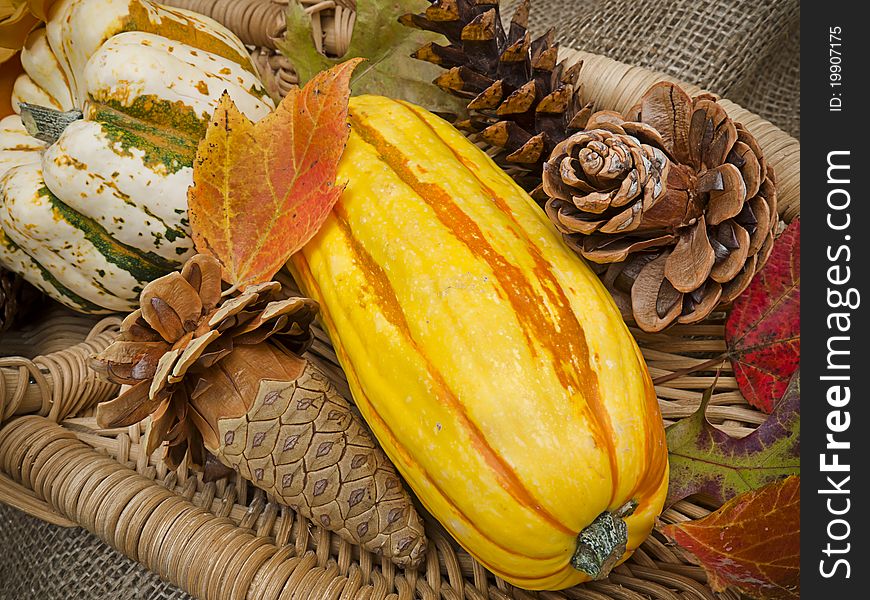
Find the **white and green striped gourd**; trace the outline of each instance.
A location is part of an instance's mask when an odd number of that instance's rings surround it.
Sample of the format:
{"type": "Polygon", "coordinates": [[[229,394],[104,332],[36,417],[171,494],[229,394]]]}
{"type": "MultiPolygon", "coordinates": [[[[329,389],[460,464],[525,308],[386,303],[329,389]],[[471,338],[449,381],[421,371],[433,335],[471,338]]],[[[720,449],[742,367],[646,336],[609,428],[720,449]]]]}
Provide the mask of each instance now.
{"type": "Polygon", "coordinates": [[[62,111],[80,110],[84,118],[72,121],[51,144],[29,135],[18,113],[0,120],[0,262],[67,306],[83,312],[127,311],[136,307],[143,284],[178,268],[194,251],[187,220],[187,189],[192,183],[192,166],[199,140],[222,93],[226,90],[243,113],[257,121],[274,108],[242,43],[226,28],[206,17],[146,0],[57,0],[44,27],[32,32],[21,55],[24,72],[13,87],[13,107],[25,103],[62,111]]]}

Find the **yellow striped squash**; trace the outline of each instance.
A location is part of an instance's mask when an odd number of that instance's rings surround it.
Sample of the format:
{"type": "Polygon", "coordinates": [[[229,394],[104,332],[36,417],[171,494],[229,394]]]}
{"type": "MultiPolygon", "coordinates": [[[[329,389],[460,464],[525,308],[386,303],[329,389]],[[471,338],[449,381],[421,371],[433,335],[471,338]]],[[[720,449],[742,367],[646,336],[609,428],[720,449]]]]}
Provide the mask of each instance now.
{"type": "Polygon", "coordinates": [[[351,136],[340,166],[340,178],[348,182],[342,198],[317,236],[291,259],[290,267],[305,292],[317,300],[358,406],[386,451],[426,507],[468,551],[495,574],[526,589],[562,589],[605,573],[618,560],[624,560],[648,535],[665,499],[668,470],[664,433],[655,393],[641,354],[606,290],[588,267],[565,246],[543,212],[504,172],[449,124],[418,107],[380,97],[364,96],[350,100],[351,136]],[[633,503],[638,505],[627,518],[627,548],[605,549],[600,570],[571,567],[581,530],[595,547],[601,529],[589,525],[633,503]]]}

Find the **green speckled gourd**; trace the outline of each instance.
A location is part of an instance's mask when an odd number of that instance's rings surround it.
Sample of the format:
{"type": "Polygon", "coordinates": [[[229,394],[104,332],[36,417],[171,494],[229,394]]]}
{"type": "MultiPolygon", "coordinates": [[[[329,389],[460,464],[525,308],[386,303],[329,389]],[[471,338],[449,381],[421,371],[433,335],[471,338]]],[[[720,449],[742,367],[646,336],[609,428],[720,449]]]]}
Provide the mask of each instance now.
{"type": "Polygon", "coordinates": [[[200,138],[223,91],[227,90],[241,111],[256,121],[274,108],[242,43],[231,32],[211,19],[180,9],[164,7],[149,0],[57,0],[44,27],[31,32],[21,56],[24,72],[14,84],[12,106],[22,102],[63,111],[79,109],[85,118],[71,122],[53,143],[47,144],[29,135],[17,113],[0,121],[0,262],[70,308],[91,313],[132,310],[145,283],[179,267],[194,252],[187,221],[187,188],[192,184],[192,164],[200,138]]]}

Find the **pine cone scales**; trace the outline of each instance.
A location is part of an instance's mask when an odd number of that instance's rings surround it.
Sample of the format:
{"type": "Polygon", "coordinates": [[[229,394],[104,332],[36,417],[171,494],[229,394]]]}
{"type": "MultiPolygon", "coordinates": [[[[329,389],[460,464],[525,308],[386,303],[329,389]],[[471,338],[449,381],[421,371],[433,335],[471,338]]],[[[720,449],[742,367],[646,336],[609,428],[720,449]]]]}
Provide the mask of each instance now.
{"type": "Polygon", "coordinates": [[[546,209],[552,218],[563,225],[563,232],[577,231],[587,235],[599,230],[604,233],[614,233],[637,229],[643,223],[647,229],[652,228],[654,219],[647,214],[644,220],[632,218],[643,207],[643,203],[634,202],[642,195],[648,209],[659,201],[664,193],[669,169],[668,159],[661,150],[642,143],[632,136],[616,134],[601,128],[576,134],[559,145],[544,170],[548,173],[544,183],[544,193],[563,201],[572,201],[579,211],[563,210],[560,202],[549,202],[546,209]],[[626,206],[621,212],[613,210],[626,206]],[[558,176],[552,173],[558,167],[558,176]]]}
{"type": "Polygon", "coordinates": [[[219,263],[207,255],[195,255],[181,270],[147,284],[141,295],[141,308],[124,319],[118,340],[93,359],[93,367],[111,381],[133,386],[117,399],[98,405],[97,420],[104,427],[132,425],[151,415],[146,451],[150,454],[166,441],[165,462],[173,469],[187,456],[196,467],[204,466],[206,449],[222,463],[307,517],[348,540],[405,566],[416,565],[427,548],[423,525],[389,460],[329,381],[310,363],[300,357],[313,339],[309,327],[317,311],[317,303],[305,298],[283,298],[280,283],[270,282],[248,287],[243,293],[222,301],[219,263]]]}
{"type": "Polygon", "coordinates": [[[506,33],[501,22],[498,0],[429,0],[431,5],[423,14],[406,14],[400,19],[405,25],[442,34],[450,41],[446,47],[430,42],[412,56],[449,69],[433,82],[451,94],[468,100],[469,119],[454,123],[459,129],[480,134],[488,143],[504,150],[495,158],[504,164],[522,168],[520,182],[530,188],[538,184],[541,165],[557,143],[567,136],[581,110],[578,84],[581,62],[568,67],[557,61],[558,46],[552,29],[532,41],[527,30],[530,0],[524,0],[517,9],[506,33]]]}
{"type": "MultiPolygon", "coordinates": [[[[302,373],[293,381],[263,381],[248,412],[236,419],[220,419],[218,435],[223,444],[220,460],[263,489],[277,493],[281,500],[317,523],[349,540],[386,555],[401,565],[416,564],[425,552],[424,530],[418,516],[410,507],[410,500],[387,457],[373,442],[368,433],[352,415],[349,405],[318,370],[305,361],[302,373]]],[[[269,345],[257,345],[254,352],[228,355],[222,370],[237,374],[248,372],[260,364],[269,345]]],[[[210,385],[234,386],[225,372],[205,377],[210,385]]]]}
{"type": "Polygon", "coordinates": [[[543,168],[543,189],[547,196],[546,211],[569,245],[594,264],[623,311],[632,315],[641,328],[656,332],[675,322],[692,323],[704,318],[721,303],[731,301],[742,292],[769,256],[778,219],[774,178],[754,137],[739,124],[732,121],[712,96],[702,95],[692,99],[674,84],[661,83],[650,88],[627,118],[607,110],[590,115],[580,131],[557,145],[543,168]]]}

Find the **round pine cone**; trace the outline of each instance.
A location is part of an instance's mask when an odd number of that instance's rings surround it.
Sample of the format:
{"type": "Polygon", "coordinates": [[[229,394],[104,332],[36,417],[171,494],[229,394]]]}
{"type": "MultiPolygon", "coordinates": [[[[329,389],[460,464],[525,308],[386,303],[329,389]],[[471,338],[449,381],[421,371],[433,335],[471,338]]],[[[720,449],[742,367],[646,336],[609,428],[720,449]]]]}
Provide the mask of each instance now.
{"type": "Polygon", "coordinates": [[[592,262],[625,315],[632,315],[640,328],[654,333],[676,322],[693,323],[702,320],[720,304],[738,297],[768,258],[778,220],[774,176],[753,136],[740,124],[732,121],[714,97],[706,94],[691,98],[675,84],[661,83],[652,86],[626,117],[611,111],[592,113],[582,130],[557,145],[543,169],[543,189],[547,196],[546,212],[573,249],[592,262]]]}
{"type": "Polygon", "coordinates": [[[222,298],[221,268],[216,259],[199,253],[187,261],[181,271],[168,274],[148,284],[141,293],[141,307],[124,318],[118,340],[91,360],[91,367],[109,381],[133,386],[118,398],[97,406],[97,420],[105,427],[132,425],[152,414],[152,424],[146,450],[149,455],[166,440],[165,461],[170,468],[176,468],[189,450],[191,465],[198,467],[204,466],[203,435],[215,438],[213,422],[226,411],[235,409],[219,394],[203,395],[198,387],[203,374],[228,357],[239,347],[255,347],[268,338],[295,354],[301,355],[314,339],[309,327],[318,309],[316,302],[306,298],[284,298],[279,283],[273,281],[250,286],[244,292],[228,298],[222,298]]]}

